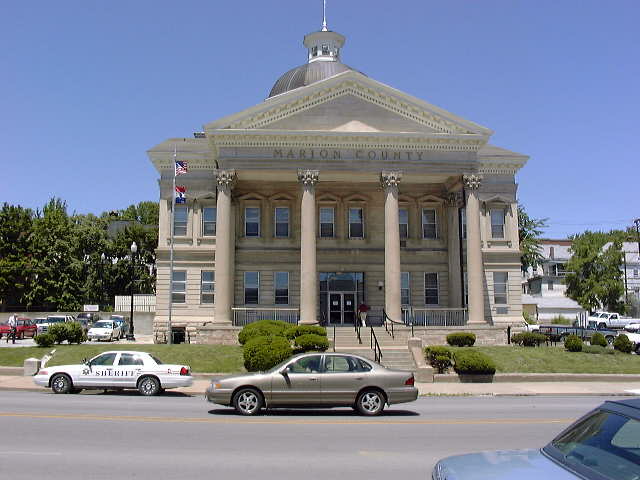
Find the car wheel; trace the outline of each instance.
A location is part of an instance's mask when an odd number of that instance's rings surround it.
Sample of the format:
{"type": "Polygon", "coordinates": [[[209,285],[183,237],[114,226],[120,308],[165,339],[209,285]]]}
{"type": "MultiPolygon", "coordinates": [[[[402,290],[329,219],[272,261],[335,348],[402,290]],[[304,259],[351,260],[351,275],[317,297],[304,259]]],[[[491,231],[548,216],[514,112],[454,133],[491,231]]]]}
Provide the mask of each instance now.
{"type": "Polygon", "coordinates": [[[51,381],[51,385],[52,391],[56,394],[66,394],[71,392],[73,387],[71,380],[67,375],[63,374],[58,374],[53,377],[51,381]]]}
{"type": "Polygon", "coordinates": [[[261,393],[252,388],[243,388],[236,393],[233,398],[233,403],[234,407],[239,414],[247,416],[256,415],[261,409],[263,405],[263,399],[261,393]]]}
{"type": "Polygon", "coordinates": [[[606,338],[605,336],[608,345],[613,345],[615,340],[613,336],[607,336],[606,338]]]}
{"type": "Polygon", "coordinates": [[[159,393],[161,388],[160,382],[154,377],[150,377],[148,376],[141,379],[138,384],[138,389],[141,394],[147,396],[153,396],[159,393]]]}
{"type": "Polygon", "coordinates": [[[602,322],[598,324],[598,328],[601,329],[605,329],[607,327],[606,324],[607,323],[602,323],[602,322]]]}
{"type": "Polygon", "coordinates": [[[356,401],[356,409],[360,414],[368,416],[375,416],[380,414],[384,408],[385,398],[383,394],[377,390],[369,389],[371,390],[366,390],[360,393],[356,401]]]}

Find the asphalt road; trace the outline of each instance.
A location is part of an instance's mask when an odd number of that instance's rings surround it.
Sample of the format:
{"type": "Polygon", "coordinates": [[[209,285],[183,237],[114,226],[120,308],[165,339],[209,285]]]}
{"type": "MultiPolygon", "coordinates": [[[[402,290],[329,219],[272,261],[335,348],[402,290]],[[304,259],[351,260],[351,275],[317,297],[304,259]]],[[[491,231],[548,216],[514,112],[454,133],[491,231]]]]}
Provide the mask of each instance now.
{"type": "Polygon", "coordinates": [[[428,479],[435,460],[449,455],[484,450],[540,447],[572,421],[604,400],[596,397],[423,397],[414,403],[392,407],[378,418],[360,418],[349,409],[280,411],[250,418],[236,416],[232,410],[206,403],[203,398],[170,393],[158,397],[146,398],[134,393],[92,393],[76,395],[55,395],[48,392],[5,392],[0,392],[0,478],[23,479],[201,479],[336,479],[342,477],[346,479],[428,479]]]}

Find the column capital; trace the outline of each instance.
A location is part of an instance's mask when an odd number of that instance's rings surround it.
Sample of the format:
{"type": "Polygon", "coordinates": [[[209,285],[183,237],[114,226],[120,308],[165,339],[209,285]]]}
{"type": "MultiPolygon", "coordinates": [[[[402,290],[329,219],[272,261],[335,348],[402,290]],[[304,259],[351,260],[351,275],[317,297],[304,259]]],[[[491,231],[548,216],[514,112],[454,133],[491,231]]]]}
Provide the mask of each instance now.
{"type": "Polygon", "coordinates": [[[237,180],[236,170],[216,170],[215,175],[216,173],[216,181],[219,188],[228,188],[230,191],[234,186],[237,180]]]}
{"type": "Polygon", "coordinates": [[[397,189],[402,178],[402,171],[382,171],[380,177],[380,182],[384,189],[393,188],[397,189]]]}
{"type": "Polygon", "coordinates": [[[305,186],[309,186],[313,187],[319,180],[319,170],[298,170],[298,181],[302,183],[305,186]]]}
{"type": "Polygon", "coordinates": [[[468,175],[463,175],[463,182],[466,189],[473,190],[477,190],[481,187],[483,176],[478,174],[470,174],[468,175]]]}
{"type": "Polygon", "coordinates": [[[449,207],[457,208],[461,208],[463,205],[463,196],[461,191],[458,191],[454,192],[448,192],[446,196],[446,205],[449,207]]]}

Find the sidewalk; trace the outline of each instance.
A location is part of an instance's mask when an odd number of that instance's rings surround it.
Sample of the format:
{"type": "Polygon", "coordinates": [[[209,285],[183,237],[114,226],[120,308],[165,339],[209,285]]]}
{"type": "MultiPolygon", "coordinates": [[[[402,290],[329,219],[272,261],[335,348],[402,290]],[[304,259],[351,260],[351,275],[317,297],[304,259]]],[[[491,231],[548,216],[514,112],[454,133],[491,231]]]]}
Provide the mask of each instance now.
{"type": "MultiPolygon", "coordinates": [[[[415,384],[421,395],[451,395],[455,396],[464,395],[504,395],[527,396],[543,395],[558,396],[578,396],[591,395],[595,396],[640,395],[640,382],[520,382],[516,383],[419,383],[415,384]]],[[[0,375],[0,390],[47,391],[43,388],[35,385],[31,377],[4,375],[0,375]]],[[[196,378],[191,387],[170,390],[191,395],[203,395],[211,380],[196,378]]]]}

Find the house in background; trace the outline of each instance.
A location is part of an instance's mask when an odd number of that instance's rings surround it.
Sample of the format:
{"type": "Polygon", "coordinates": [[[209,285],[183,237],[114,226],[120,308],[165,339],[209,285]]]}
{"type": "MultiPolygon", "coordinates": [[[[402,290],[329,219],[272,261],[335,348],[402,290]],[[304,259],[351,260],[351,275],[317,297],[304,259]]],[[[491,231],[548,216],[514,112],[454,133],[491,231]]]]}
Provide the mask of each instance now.
{"type": "Polygon", "coordinates": [[[567,239],[556,240],[544,239],[540,241],[542,249],[543,262],[536,270],[530,269],[523,276],[523,293],[522,297],[523,311],[540,322],[547,322],[556,317],[560,316],[573,320],[586,311],[578,303],[566,296],[566,287],[564,280],[566,273],[566,264],[571,256],[570,249],[571,241],[567,239]]]}

